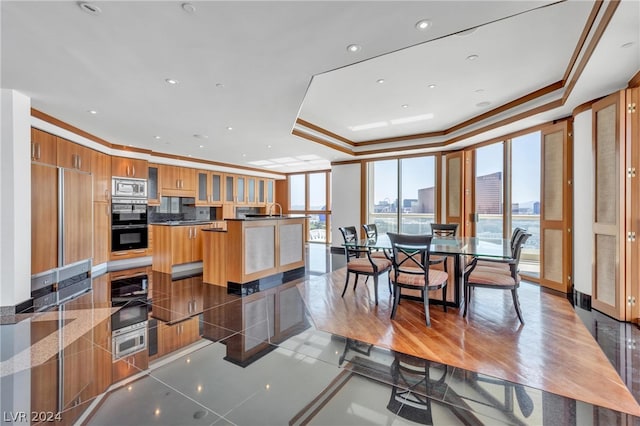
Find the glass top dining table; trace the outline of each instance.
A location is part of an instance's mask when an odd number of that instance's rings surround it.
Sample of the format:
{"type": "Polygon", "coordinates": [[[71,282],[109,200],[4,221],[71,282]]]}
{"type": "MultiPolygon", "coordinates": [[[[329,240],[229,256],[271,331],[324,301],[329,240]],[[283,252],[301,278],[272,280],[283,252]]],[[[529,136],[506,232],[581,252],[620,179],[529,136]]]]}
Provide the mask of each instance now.
{"type": "MultiPolygon", "coordinates": [[[[453,272],[453,283],[454,291],[451,299],[447,298],[447,304],[460,308],[463,301],[463,293],[464,272],[468,257],[478,257],[500,259],[506,259],[511,257],[511,251],[510,240],[479,237],[433,237],[430,248],[431,253],[453,258],[454,267],[449,273],[453,272]]],[[[385,234],[381,234],[375,239],[361,239],[353,242],[343,243],[344,247],[368,248],[374,250],[384,250],[390,253],[392,246],[389,237],[385,234]]]]}
{"type": "MultiPolygon", "coordinates": [[[[478,237],[433,237],[431,245],[431,253],[443,255],[452,255],[473,256],[491,258],[511,258],[511,253],[510,240],[478,237]]],[[[352,242],[344,243],[343,246],[384,250],[391,250],[392,246],[390,240],[386,234],[381,234],[375,239],[363,239],[352,242]]]]}

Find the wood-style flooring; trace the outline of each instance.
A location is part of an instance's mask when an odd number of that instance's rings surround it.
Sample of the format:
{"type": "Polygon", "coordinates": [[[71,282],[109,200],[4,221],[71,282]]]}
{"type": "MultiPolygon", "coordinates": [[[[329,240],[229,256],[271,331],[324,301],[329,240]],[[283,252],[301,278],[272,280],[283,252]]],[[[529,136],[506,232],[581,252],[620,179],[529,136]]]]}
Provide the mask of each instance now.
{"type": "Polygon", "coordinates": [[[510,292],[490,289],[476,289],[473,294],[467,318],[463,318],[460,310],[450,307],[445,314],[441,305],[430,305],[431,327],[426,327],[422,303],[403,299],[394,320],[390,319],[391,301],[386,275],[380,277],[379,306],[375,306],[372,279],[365,284],[361,276],[356,291],[352,290],[353,276],[344,298],[340,296],[344,285],[346,267],[320,277],[311,277],[298,286],[316,327],[321,330],[434,361],[511,381],[588,403],[639,416],[640,407],[566,298],[546,292],[534,284],[522,283],[519,292],[525,325],[521,325],[514,310],[510,292]]]}

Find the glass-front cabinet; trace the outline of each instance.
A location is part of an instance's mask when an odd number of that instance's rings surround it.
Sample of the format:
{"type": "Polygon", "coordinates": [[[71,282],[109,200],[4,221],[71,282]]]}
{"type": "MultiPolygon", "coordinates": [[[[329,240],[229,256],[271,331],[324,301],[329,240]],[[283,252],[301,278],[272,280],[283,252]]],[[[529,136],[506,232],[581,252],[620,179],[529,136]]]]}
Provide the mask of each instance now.
{"type": "Polygon", "coordinates": [[[222,204],[223,184],[223,175],[219,172],[199,170],[197,177],[197,190],[196,205],[205,206],[218,206],[222,204]]]}
{"type": "Polygon", "coordinates": [[[159,169],[158,165],[154,164],[149,164],[148,169],[148,180],[147,191],[148,205],[160,205],[159,177],[159,169]]]}
{"type": "Polygon", "coordinates": [[[275,195],[274,197],[275,191],[275,183],[273,179],[269,179],[268,181],[267,179],[267,195],[266,204],[270,204],[274,203],[275,195]]]}
{"type": "Polygon", "coordinates": [[[230,203],[230,204],[234,203],[236,199],[235,196],[236,180],[234,175],[224,175],[225,180],[224,191],[225,196],[224,201],[226,203],[230,203]]]}

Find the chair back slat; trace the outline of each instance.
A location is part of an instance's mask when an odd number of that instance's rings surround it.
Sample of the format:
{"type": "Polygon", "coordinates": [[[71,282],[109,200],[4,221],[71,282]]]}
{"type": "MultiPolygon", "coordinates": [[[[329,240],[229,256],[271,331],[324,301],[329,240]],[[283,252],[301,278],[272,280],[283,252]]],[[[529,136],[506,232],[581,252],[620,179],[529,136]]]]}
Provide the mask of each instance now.
{"type": "Polygon", "coordinates": [[[378,234],[377,230],[377,226],[374,224],[364,224],[363,226],[362,224],[367,239],[372,240],[377,240],[378,234]]]}
{"type": "MultiPolygon", "coordinates": [[[[339,229],[341,233],[346,244],[351,243],[356,243],[358,240],[357,230],[355,226],[350,226],[346,227],[340,227],[339,229]]],[[[353,258],[359,257],[362,251],[355,246],[345,246],[345,252],[348,262],[353,258]]]]}
{"type": "Polygon", "coordinates": [[[457,235],[457,231],[459,225],[455,223],[453,224],[448,224],[432,223],[431,226],[432,235],[439,237],[452,237],[457,235]]]}
{"type": "Polygon", "coordinates": [[[414,235],[387,233],[392,245],[393,253],[392,259],[396,274],[400,273],[413,274],[424,274],[427,279],[425,282],[428,282],[428,277],[430,250],[432,235],[414,235]]]}

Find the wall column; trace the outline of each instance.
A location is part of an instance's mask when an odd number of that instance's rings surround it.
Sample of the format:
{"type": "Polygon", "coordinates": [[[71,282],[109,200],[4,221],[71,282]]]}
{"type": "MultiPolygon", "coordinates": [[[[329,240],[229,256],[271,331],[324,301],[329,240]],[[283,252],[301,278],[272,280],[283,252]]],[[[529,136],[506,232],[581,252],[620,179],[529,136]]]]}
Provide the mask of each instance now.
{"type": "Polygon", "coordinates": [[[0,243],[0,314],[14,314],[15,306],[30,299],[31,227],[30,140],[30,98],[13,90],[1,89],[1,98],[0,111],[1,121],[0,144],[0,231],[0,243]]]}

